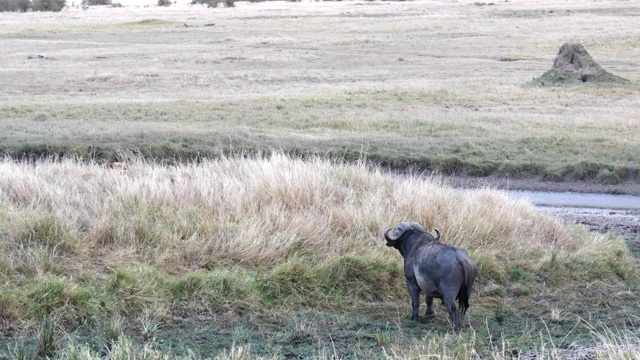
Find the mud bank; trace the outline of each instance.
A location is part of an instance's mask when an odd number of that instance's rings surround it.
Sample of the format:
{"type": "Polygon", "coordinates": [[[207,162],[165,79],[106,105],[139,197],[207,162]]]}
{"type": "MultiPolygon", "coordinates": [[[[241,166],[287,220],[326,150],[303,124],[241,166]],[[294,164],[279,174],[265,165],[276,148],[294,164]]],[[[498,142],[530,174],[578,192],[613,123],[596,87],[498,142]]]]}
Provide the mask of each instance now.
{"type": "Polygon", "coordinates": [[[541,191],[591,193],[635,195],[640,196],[640,183],[634,182],[626,182],[618,184],[605,184],[588,181],[571,181],[563,182],[543,181],[537,178],[521,179],[515,179],[491,176],[479,178],[475,177],[444,177],[444,182],[456,188],[466,188],[470,189],[479,188],[490,188],[506,190],[518,190],[541,191]]]}
{"type": "MultiPolygon", "coordinates": [[[[567,223],[578,224],[586,226],[591,231],[597,231],[602,233],[611,232],[618,234],[628,240],[632,240],[640,237],[640,210],[618,210],[587,208],[565,207],[538,206],[538,209],[542,212],[562,218],[567,223]]],[[[640,247],[631,250],[635,252],[640,252],[640,247]]],[[[640,246],[640,243],[636,242],[635,246],[640,246]]]]}
{"type": "MultiPolygon", "coordinates": [[[[597,231],[602,233],[611,232],[618,234],[626,239],[630,249],[635,255],[640,257],[640,210],[627,210],[564,206],[537,206],[541,211],[550,215],[562,218],[566,223],[584,225],[591,231],[597,231]]],[[[640,184],[631,182],[612,185],[600,184],[592,182],[549,182],[532,179],[510,179],[495,177],[478,178],[464,177],[450,177],[443,180],[454,187],[471,189],[486,188],[505,190],[517,190],[588,193],[611,194],[640,195],[640,184]]]]}

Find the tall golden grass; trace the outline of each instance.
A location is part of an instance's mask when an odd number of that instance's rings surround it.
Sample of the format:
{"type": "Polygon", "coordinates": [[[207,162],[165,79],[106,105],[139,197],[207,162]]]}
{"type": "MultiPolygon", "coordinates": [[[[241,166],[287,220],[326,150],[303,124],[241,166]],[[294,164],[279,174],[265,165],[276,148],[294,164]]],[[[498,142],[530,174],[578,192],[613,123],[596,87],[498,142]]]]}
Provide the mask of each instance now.
{"type": "Polygon", "coordinates": [[[270,268],[292,256],[310,257],[319,263],[347,254],[376,259],[398,256],[384,246],[381,231],[401,221],[417,221],[427,229],[438,228],[443,234],[443,242],[467,249],[473,257],[508,264],[526,259],[534,268],[554,256],[580,257],[607,256],[613,247],[624,253],[624,244],[614,236],[571,231],[560,220],[540,213],[530,204],[493,190],[461,191],[446,186],[438,177],[394,175],[377,168],[333,162],[317,158],[301,160],[278,154],[265,158],[225,158],[194,164],[162,166],[140,160],[130,163],[127,174],[96,164],[86,164],[71,160],[18,163],[8,160],[0,162],[0,226],[2,234],[2,262],[7,269],[7,274],[29,276],[48,273],[76,277],[95,277],[105,268],[117,268],[128,265],[150,265],[174,274],[224,264],[270,268]]]}

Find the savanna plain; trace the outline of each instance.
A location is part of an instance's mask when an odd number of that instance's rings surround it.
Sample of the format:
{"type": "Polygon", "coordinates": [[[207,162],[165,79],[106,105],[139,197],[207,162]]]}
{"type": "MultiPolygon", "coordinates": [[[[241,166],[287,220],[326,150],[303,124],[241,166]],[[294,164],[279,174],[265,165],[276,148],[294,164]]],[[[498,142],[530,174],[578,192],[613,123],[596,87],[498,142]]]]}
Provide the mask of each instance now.
{"type": "Polygon", "coordinates": [[[85,7],[72,3],[60,12],[0,13],[0,148],[5,156],[0,163],[0,358],[102,359],[411,358],[469,359],[563,358],[640,359],[640,279],[638,255],[627,246],[639,240],[571,225],[490,188],[462,192],[449,186],[448,175],[524,179],[542,183],[634,187],[640,180],[640,26],[640,6],[632,1],[568,1],[236,2],[234,7],[208,8],[200,5],[85,7]],[[381,231],[402,221],[417,221],[427,229],[439,228],[444,243],[467,249],[480,272],[460,334],[451,333],[445,309],[437,303],[435,316],[412,322],[400,254],[384,246],[381,231]],[[624,83],[539,86],[530,81],[550,69],[559,47],[566,42],[580,42],[603,68],[630,81],[624,83]],[[127,161],[128,171],[104,167],[107,160],[127,161]]]}

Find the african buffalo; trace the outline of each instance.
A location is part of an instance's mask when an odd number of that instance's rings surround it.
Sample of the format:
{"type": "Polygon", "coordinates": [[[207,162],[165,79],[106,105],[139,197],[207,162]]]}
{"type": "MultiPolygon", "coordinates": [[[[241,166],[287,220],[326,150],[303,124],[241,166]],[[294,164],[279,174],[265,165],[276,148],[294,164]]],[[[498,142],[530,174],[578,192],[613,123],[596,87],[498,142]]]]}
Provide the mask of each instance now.
{"type": "Polygon", "coordinates": [[[387,242],[386,245],[398,249],[405,261],[404,268],[408,289],[412,303],[412,319],[417,321],[420,302],[419,296],[421,291],[426,295],[427,315],[433,314],[432,305],[434,297],[441,299],[449,314],[454,332],[458,332],[461,318],[469,306],[469,299],[477,272],[477,265],[464,250],[439,243],[440,234],[437,228],[435,237],[427,232],[418,224],[414,222],[400,222],[390,237],[389,234],[390,228],[384,231],[384,237],[387,242]],[[455,301],[457,298],[460,310],[456,309],[455,301]]]}

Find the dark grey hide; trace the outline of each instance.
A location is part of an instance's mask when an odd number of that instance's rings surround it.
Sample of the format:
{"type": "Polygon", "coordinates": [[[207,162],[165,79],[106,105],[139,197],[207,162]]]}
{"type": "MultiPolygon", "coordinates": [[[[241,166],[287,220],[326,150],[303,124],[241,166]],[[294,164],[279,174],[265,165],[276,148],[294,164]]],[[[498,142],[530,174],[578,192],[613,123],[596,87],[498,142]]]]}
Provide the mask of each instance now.
{"type": "Polygon", "coordinates": [[[384,234],[386,245],[398,249],[404,258],[404,268],[408,289],[412,303],[412,320],[418,320],[420,301],[419,296],[421,291],[425,294],[427,308],[426,315],[433,314],[432,304],[435,297],[441,299],[449,314],[454,331],[458,333],[461,319],[469,306],[469,299],[477,272],[477,265],[469,256],[466,251],[437,242],[440,237],[439,231],[435,229],[436,237],[425,231],[418,223],[400,222],[390,236],[391,228],[385,230],[384,234]],[[458,300],[459,309],[456,308],[455,299],[458,300]]]}

